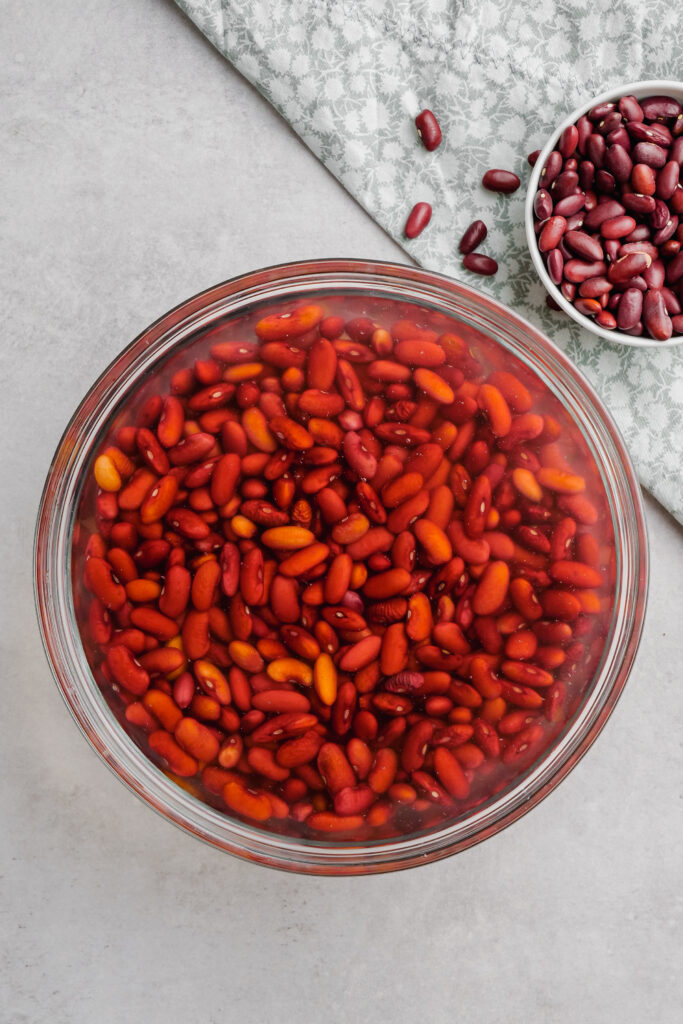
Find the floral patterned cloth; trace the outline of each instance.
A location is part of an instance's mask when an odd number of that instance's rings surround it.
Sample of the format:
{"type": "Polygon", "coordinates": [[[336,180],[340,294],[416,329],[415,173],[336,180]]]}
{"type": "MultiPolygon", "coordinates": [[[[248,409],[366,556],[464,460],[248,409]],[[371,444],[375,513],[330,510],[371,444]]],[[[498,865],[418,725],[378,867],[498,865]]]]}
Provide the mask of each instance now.
{"type": "Polygon", "coordinates": [[[586,99],[622,82],[682,77],[675,40],[683,38],[683,7],[655,0],[537,0],[533,5],[520,0],[176,0],[211,42],[268,99],[357,200],[421,264],[485,290],[541,327],[576,363],[599,391],[622,431],[643,484],[683,523],[683,347],[659,350],[627,348],[601,340],[546,307],[544,290],[536,275],[526,247],[523,218],[524,186],[513,196],[496,196],[480,187],[481,176],[490,166],[511,169],[527,180],[526,153],[543,146],[554,125],[586,99]],[[496,278],[481,278],[464,271],[456,248],[464,229],[476,217],[490,225],[483,250],[501,261],[496,278]],[[425,106],[438,113],[444,143],[432,154],[417,141],[413,118],[425,106]],[[402,237],[406,216],[414,202],[430,201],[435,211],[428,229],[414,242],[402,237]]]}

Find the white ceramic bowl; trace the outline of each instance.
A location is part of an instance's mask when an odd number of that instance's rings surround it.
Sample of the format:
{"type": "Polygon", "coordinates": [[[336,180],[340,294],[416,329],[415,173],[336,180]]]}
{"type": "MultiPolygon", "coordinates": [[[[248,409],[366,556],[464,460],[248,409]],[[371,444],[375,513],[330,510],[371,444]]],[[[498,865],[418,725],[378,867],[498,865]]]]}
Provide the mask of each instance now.
{"type": "Polygon", "coordinates": [[[615,330],[610,331],[600,327],[592,319],[581,314],[562,294],[559,287],[554,284],[550,278],[538,246],[537,237],[534,230],[533,200],[538,189],[541,173],[562,132],[599,103],[617,100],[625,95],[632,95],[639,99],[654,95],[669,95],[683,104],[683,82],[660,80],[652,80],[618,85],[594,97],[568,115],[555,129],[542,150],[532,171],[528,186],[525,209],[525,223],[527,242],[534,266],[547,291],[562,309],[580,325],[609,342],[631,346],[659,348],[672,347],[683,343],[683,335],[675,335],[667,341],[661,342],[645,336],[636,337],[615,330]]]}

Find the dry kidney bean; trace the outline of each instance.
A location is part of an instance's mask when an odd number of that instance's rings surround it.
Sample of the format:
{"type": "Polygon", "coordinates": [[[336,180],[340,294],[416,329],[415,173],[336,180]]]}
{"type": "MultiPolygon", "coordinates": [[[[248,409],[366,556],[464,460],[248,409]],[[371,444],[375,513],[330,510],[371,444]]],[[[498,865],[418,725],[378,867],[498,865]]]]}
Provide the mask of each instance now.
{"type": "Polygon", "coordinates": [[[547,266],[549,275],[554,283],[558,285],[561,283],[563,275],[564,259],[559,249],[554,249],[548,253],[547,260],[547,266]]]}
{"type": "Polygon", "coordinates": [[[641,106],[634,96],[628,95],[623,97],[619,100],[618,107],[619,111],[627,121],[638,122],[644,120],[644,114],[641,106]]]}
{"type": "MultiPolygon", "coordinates": [[[[591,456],[571,420],[530,371],[480,338],[470,347],[468,329],[411,306],[386,323],[387,300],[357,309],[349,298],[276,311],[196,336],[197,361],[173,373],[172,393],[154,393],[136,417],[133,406],[94,460],[92,491],[85,497],[76,564],[85,589],[78,602],[88,657],[119,718],[150,757],[200,799],[261,827],[306,837],[387,838],[446,823],[514,781],[573,715],[597,665],[611,615],[612,539],[606,500],[591,456]]],[[[683,266],[671,261],[669,288],[619,291],[619,327],[635,330],[642,322],[658,335],[678,326],[673,310],[683,266]]],[[[609,330],[616,316],[600,304],[614,289],[605,260],[569,260],[591,271],[571,297],[609,330]]],[[[593,258],[598,235],[566,234],[569,249],[593,258]]],[[[651,256],[634,251],[621,259],[643,271],[651,256]]],[[[561,279],[564,258],[556,246],[547,256],[561,279]]]]}
{"type": "Polygon", "coordinates": [[[534,211],[537,218],[541,221],[545,221],[553,213],[553,202],[549,193],[544,189],[539,189],[534,198],[534,211]]]}
{"type": "Polygon", "coordinates": [[[486,237],[487,233],[487,228],[484,222],[480,220],[475,220],[467,229],[463,235],[459,245],[460,252],[464,254],[470,253],[476,249],[486,237]]]}
{"type": "Polygon", "coordinates": [[[632,151],[632,158],[634,162],[646,164],[652,168],[660,168],[664,166],[667,161],[667,150],[661,146],[651,142],[638,142],[632,151]]]}
{"type": "Polygon", "coordinates": [[[407,238],[411,239],[416,237],[428,226],[432,213],[432,208],[430,204],[425,202],[420,202],[415,205],[411,211],[405,225],[404,232],[407,238]]]}
{"type": "Polygon", "coordinates": [[[655,210],[656,204],[653,196],[633,193],[629,193],[621,196],[623,203],[626,209],[637,214],[650,214],[655,210]]]}
{"type": "Polygon", "coordinates": [[[661,289],[650,287],[643,297],[643,324],[650,335],[656,340],[666,340],[671,337],[673,329],[671,320],[667,312],[661,289]]]}
{"type": "Polygon", "coordinates": [[[677,118],[681,115],[682,109],[680,103],[676,100],[670,97],[664,96],[652,96],[644,99],[640,101],[640,106],[645,119],[649,121],[655,121],[660,119],[667,120],[673,120],[677,118]]]}
{"type": "Polygon", "coordinates": [[[576,126],[571,125],[562,132],[558,144],[558,149],[562,156],[565,160],[571,158],[575,151],[579,141],[579,133],[576,126]]]}
{"type": "Polygon", "coordinates": [[[586,260],[594,262],[603,260],[604,256],[602,245],[599,240],[583,231],[571,230],[564,235],[564,242],[576,255],[586,260]]]}
{"type": "Polygon", "coordinates": [[[560,216],[551,216],[546,221],[539,235],[539,248],[541,252],[547,252],[557,247],[567,227],[567,222],[565,218],[560,216]]]}
{"type": "Polygon", "coordinates": [[[608,172],[612,175],[614,180],[622,183],[628,181],[633,167],[633,162],[627,150],[621,145],[614,144],[608,147],[605,157],[605,165],[608,172]]]}
{"type": "Polygon", "coordinates": [[[615,103],[600,104],[562,133],[539,179],[539,187],[534,199],[535,229],[551,280],[577,309],[603,327],[664,340],[679,332],[677,318],[683,287],[674,262],[680,252],[679,214],[683,212],[683,187],[680,180],[683,157],[683,114],[678,102],[669,97],[649,97],[641,101],[627,95],[615,103]],[[561,232],[562,217],[567,222],[561,232]]]}
{"type": "Polygon", "coordinates": [[[617,324],[616,319],[611,312],[605,309],[601,309],[599,313],[596,315],[595,320],[599,325],[605,329],[611,330],[616,329],[617,324]]]}
{"type": "Polygon", "coordinates": [[[635,327],[640,322],[642,313],[643,303],[643,293],[636,288],[628,288],[621,297],[617,310],[617,325],[620,330],[627,330],[635,327]]]}
{"type": "Polygon", "coordinates": [[[680,315],[683,308],[677,296],[667,287],[663,286],[661,289],[666,309],[670,316],[680,315]]]}
{"type": "Polygon", "coordinates": [[[585,196],[581,193],[568,196],[558,201],[553,209],[555,214],[569,218],[579,213],[583,209],[585,202],[585,196]]]}
{"type": "Polygon", "coordinates": [[[573,171],[563,171],[551,185],[553,196],[560,200],[573,194],[578,185],[578,174],[573,171]]]}
{"type": "Polygon", "coordinates": [[[432,111],[425,109],[418,114],[415,121],[417,132],[423,144],[427,150],[432,151],[436,149],[440,144],[442,140],[442,135],[439,123],[432,111]]]}
{"type": "Polygon", "coordinates": [[[592,262],[588,262],[577,259],[572,259],[565,263],[565,269],[564,271],[566,282],[575,285],[592,278],[604,275],[607,270],[607,266],[605,262],[601,260],[592,262]]]}
{"type": "Polygon", "coordinates": [[[472,272],[485,276],[491,276],[496,274],[498,269],[498,263],[492,258],[483,254],[473,252],[467,254],[463,260],[464,267],[472,272]]]}

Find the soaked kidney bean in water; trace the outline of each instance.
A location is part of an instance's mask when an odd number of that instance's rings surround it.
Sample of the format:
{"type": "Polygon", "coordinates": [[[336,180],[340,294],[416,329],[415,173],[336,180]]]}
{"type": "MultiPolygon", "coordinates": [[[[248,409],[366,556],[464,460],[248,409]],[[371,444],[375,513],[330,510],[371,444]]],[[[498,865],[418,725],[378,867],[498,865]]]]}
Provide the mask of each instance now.
{"type": "Polygon", "coordinates": [[[535,375],[486,337],[444,315],[386,299],[331,297],[259,312],[201,333],[132,399],[99,449],[81,501],[73,555],[76,609],[91,667],[115,715],[149,757],[191,794],[228,814],[274,832],[347,841],[398,836],[438,827],[467,813],[517,779],[548,747],[571,718],[596,669],[611,616],[614,558],[610,521],[597,470],[573,421],[535,375]]]}

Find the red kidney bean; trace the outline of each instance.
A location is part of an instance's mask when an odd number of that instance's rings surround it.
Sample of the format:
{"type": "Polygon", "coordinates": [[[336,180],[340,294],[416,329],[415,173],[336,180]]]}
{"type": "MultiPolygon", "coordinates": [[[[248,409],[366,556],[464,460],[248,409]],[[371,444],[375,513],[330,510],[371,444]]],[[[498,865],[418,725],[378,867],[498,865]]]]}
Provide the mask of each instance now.
{"type": "Polygon", "coordinates": [[[597,277],[591,278],[581,283],[579,290],[579,296],[587,298],[597,298],[611,291],[613,286],[605,277],[597,277]]]}
{"type": "Polygon", "coordinates": [[[668,206],[663,200],[659,198],[655,200],[655,208],[649,218],[650,223],[655,230],[658,230],[664,227],[668,222],[671,216],[668,206]]]}
{"type": "Polygon", "coordinates": [[[487,228],[484,222],[480,220],[476,220],[468,227],[463,235],[459,245],[460,253],[467,254],[475,250],[487,236],[487,228]]]}
{"type": "Polygon", "coordinates": [[[586,115],[582,115],[578,120],[576,124],[578,135],[578,140],[577,147],[580,154],[584,156],[586,152],[586,146],[587,140],[592,133],[593,129],[591,121],[586,115]]]}
{"type": "Polygon", "coordinates": [[[482,185],[488,190],[500,192],[507,194],[512,193],[518,189],[521,183],[519,177],[512,172],[498,169],[491,169],[486,172],[482,179],[482,185]]]}
{"type": "Polygon", "coordinates": [[[553,182],[551,186],[552,196],[557,199],[561,199],[573,194],[578,186],[578,174],[573,171],[563,171],[553,182]]]}
{"type": "Polygon", "coordinates": [[[644,195],[654,196],[656,189],[656,176],[652,168],[645,163],[638,163],[633,166],[631,174],[631,184],[635,193],[644,195]]]}
{"type": "Polygon", "coordinates": [[[657,248],[650,241],[627,241],[619,245],[618,256],[625,255],[634,252],[644,253],[650,256],[653,260],[658,258],[659,252],[657,248]]]}
{"type": "Polygon", "coordinates": [[[603,249],[599,240],[582,231],[571,230],[566,232],[564,239],[566,245],[578,256],[586,260],[594,262],[603,260],[604,256],[603,249]]]}
{"type": "Polygon", "coordinates": [[[563,235],[567,225],[566,218],[559,216],[552,216],[547,220],[542,229],[539,238],[538,244],[541,252],[548,252],[556,247],[563,235]]]}
{"type": "Polygon", "coordinates": [[[679,217],[674,214],[661,229],[656,232],[652,239],[654,246],[660,246],[667,242],[676,232],[679,222],[679,217]]]}
{"type": "Polygon", "coordinates": [[[600,232],[603,238],[608,239],[616,239],[623,238],[628,235],[635,229],[636,225],[635,219],[627,215],[623,215],[618,217],[610,218],[602,222],[600,226],[600,232]]]}
{"type": "Polygon", "coordinates": [[[576,214],[583,209],[585,201],[585,196],[581,193],[568,196],[559,200],[556,204],[553,212],[559,216],[570,217],[576,214]]]}
{"type": "Polygon", "coordinates": [[[630,288],[634,288],[644,293],[647,289],[647,285],[643,277],[639,275],[637,275],[626,280],[614,282],[615,289],[624,291],[630,288]]]}
{"type": "Polygon", "coordinates": [[[617,110],[612,110],[597,124],[597,131],[602,135],[606,136],[620,126],[623,120],[621,113],[617,110]]]}
{"type": "Polygon", "coordinates": [[[527,159],[528,162],[531,167],[534,167],[540,154],[541,150],[535,150],[528,154],[527,159]]]}
{"type": "Polygon", "coordinates": [[[668,265],[666,272],[666,281],[671,285],[678,283],[683,277],[683,253],[678,252],[668,265]]]}
{"type": "Polygon", "coordinates": [[[544,189],[540,189],[534,197],[533,208],[537,218],[541,221],[546,220],[553,213],[553,201],[548,191],[544,189]]]}
{"type": "Polygon", "coordinates": [[[423,144],[428,151],[433,151],[439,146],[442,140],[442,135],[439,123],[432,111],[425,109],[418,114],[415,121],[417,132],[423,144]]]}
{"type": "Polygon", "coordinates": [[[627,210],[638,215],[648,215],[655,211],[655,199],[650,195],[644,195],[636,193],[629,193],[623,194],[621,198],[624,206],[627,210]]]}
{"type": "Polygon", "coordinates": [[[593,133],[589,137],[586,144],[586,151],[588,158],[596,168],[596,172],[603,168],[606,149],[605,139],[597,133],[593,133]]]}
{"type": "Polygon", "coordinates": [[[602,276],[607,272],[607,266],[605,262],[601,261],[596,261],[588,262],[577,259],[573,259],[565,263],[565,277],[568,282],[575,285],[591,278],[602,276]]]}
{"type": "Polygon", "coordinates": [[[584,225],[587,230],[594,230],[600,227],[603,221],[623,215],[625,211],[624,207],[618,202],[612,199],[608,200],[589,211],[584,220],[584,225]]]}
{"type": "Polygon", "coordinates": [[[585,191],[590,190],[593,186],[595,178],[595,167],[592,162],[586,159],[581,161],[578,167],[579,183],[581,188],[585,191]]]}
{"type": "Polygon", "coordinates": [[[642,315],[643,301],[643,293],[637,289],[633,288],[629,288],[623,293],[618,307],[617,316],[617,325],[620,331],[635,327],[640,320],[642,315]]]}
{"type": "Polygon", "coordinates": [[[681,314],[683,308],[678,298],[673,291],[665,286],[662,286],[661,290],[666,310],[671,317],[676,316],[681,314]]]}
{"type": "Polygon", "coordinates": [[[636,122],[627,125],[627,129],[630,136],[637,142],[653,143],[666,148],[672,144],[672,137],[669,130],[665,125],[654,122],[646,124],[636,122]]]}
{"type": "Polygon", "coordinates": [[[665,164],[658,173],[656,179],[656,194],[660,199],[665,200],[670,199],[679,183],[680,171],[680,165],[678,161],[672,159],[665,164]]]}
{"type": "Polygon", "coordinates": [[[543,189],[547,189],[561,171],[563,162],[562,155],[556,150],[551,152],[539,178],[539,188],[543,189]]]}
{"type": "Polygon", "coordinates": [[[428,225],[432,215],[432,209],[430,204],[425,202],[419,202],[413,207],[405,224],[404,233],[407,238],[412,239],[418,236],[428,225]]]}
{"type": "Polygon", "coordinates": [[[594,299],[588,298],[580,298],[575,300],[574,305],[577,311],[587,316],[593,316],[599,312],[601,308],[600,303],[594,299]]]}
{"type": "Polygon", "coordinates": [[[491,276],[496,274],[498,269],[498,264],[494,259],[483,254],[471,252],[464,256],[463,263],[465,268],[475,273],[485,276],[491,276]]]}
{"type": "Polygon", "coordinates": [[[636,98],[631,95],[623,96],[619,101],[618,108],[620,112],[627,121],[636,122],[643,121],[645,116],[641,106],[636,98]]]}
{"type": "Polygon", "coordinates": [[[595,318],[595,322],[604,329],[611,330],[616,329],[617,323],[615,318],[612,313],[604,309],[602,309],[595,318]]]}
{"type": "Polygon", "coordinates": [[[624,147],[618,144],[614,144],[608,147],[605,156],[605,167],[617,182],[625,182],[629,180],[633,165],[631,157],[624,147]]]}
{"type": "Polygon", "coordinates": [[[661,118],[666,120],[678,118],[682,111],[681,104],[673,98],[666,96],[647,97],[639,102],[644,116],[647,119],[653,120],[661,118]]]}
{"type": "Polygon", "coordinates": [[[564,259],[562,254],[559,249],[554,249],[548,253],[547,260],[547,266],[549,275],[554,284],[558,285],[561,283],[563,275],[564,259]]]}
{"type": "Polygon", "coordinates": [[[672,335],[673,326],[665,305],[661,290],[650,287],[644,295],[642,320],[645,327],[653,339],[660,341],[668,340],[672,335]]]}
{"type": "Polygon", "coordinates": [[[650,239],[652,233],[649,227],[645,224],[638,224],[636,228],[628,235],[624,238],[626,243],[635,242],[642,242],[650,239]]]}
{"type": "Polygon", "coordinates": [[[654,259],[650,266],[644,271],[642,275],[648,288],[654,288],[659,289],[664,285],[665,275],[665,268],[662,259],[654,259]]]}
{"type": "Polygon", "coordinates": [[[631,156],[634,163],[642,163],[654,168],[660,168],[664,166],[667,161],[667,151],[659,145],[649,142],[638,142],[633,149],[631,156]]]}
{"type": "Polygon", "coordinates": [[[641,273],[649,267],[652,261],[651,257],[645,253],[639,252],[634,252],[619,257],[619,259],[608,268],[607,275],[609,279],[612,283],[618,283],[627,281],[641,273]]]}
{"type": "MultiPolygon", "coordinates": [[[[563,258],[563,260],[572,258],[572,253],[567,247],[563,238],[562,237],[558,243],[557,249],[563,258]]],[[[546,257],[546,261],[547,263],[549,253],[546,257]]]]}
{"type": "Polygon", "coordinates": [[[604,195],[613,194],[616,190],[616,181],[613,175],[604,169],[601,169],[597,171],[595,179],[595,187],[598,192],[604,195]]]}
{"type": "Polygon", "coordinates": [[[606,137],[606,139],[608,146],[618,145],[624,148],[628,153],[631,149],[631,140],[626,130],[622,124],[610,132],[606,137]]]}
{"type": "Polygon", "coordinates": [[[673,141],[669,155],[671,161],[675,161],[679,166],[683,164],[683,136],[680,136],[673,141]]]}
{"type": "Polygon", "coordinates": [[[571,125],[563,131],[558,142],[558,149],[564,159],[571,157],[577,147],[579,139],[579,133],[576,125],[571,125]]]}
{"type": "Polygon", "coordinates": [[[582,210],[580,213],[574,214],[567,218],[567,230],[579,230],[583,226],[584,218],[584,213],[582,210]]]}

